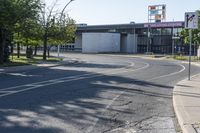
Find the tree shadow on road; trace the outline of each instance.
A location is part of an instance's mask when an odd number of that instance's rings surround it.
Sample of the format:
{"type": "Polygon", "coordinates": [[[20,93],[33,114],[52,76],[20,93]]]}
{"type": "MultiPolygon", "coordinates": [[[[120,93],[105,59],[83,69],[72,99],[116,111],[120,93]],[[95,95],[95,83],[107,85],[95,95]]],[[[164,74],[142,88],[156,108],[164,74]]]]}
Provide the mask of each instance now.
{"type": "MultiPolygon", "coordinates": [[[[146,81],[141,81],[137,79],[124,77],[119,74],[111,75],[99,74],[82,71],[56,69],[43,69],[36,73],[36,70],[31,72],[26,72],[29,74],[39,75],[34,78],[31,77],[26,80],[26,84],[36,81],[47,80],[59,78],[64,78],[63,82],[59,82],[52,85],[48,85],[4,97],[0,97],[0,132],[5,133],[69,133],[73,132],[76,133],[91,132],[96,130],[92,129],[100,122],[105,129],[106,130],[114,125],[118,125],[119,126],[125,124],[126,122],[123,118],[119,119],[115,119],[116,113],[123,113],[123,115],[131,118],[135,115],[142,116],[145,111],[150,110],[150,105],[147,104],[152,100],[155,105],[159,103],[160,105],[166,102],[161,101],[157,101],[158,98],[166,100],[171,100],[171,91],[173,87],[146,81]],[[76,79],[69,81],[68,77],[73,75],[87,75],[80,79],[76,79]],[[142,101],[135,101],[134,97],[137,98],[141,97],[142,101]],[[139,112],[137,103],[143,111],[139,112]],[[112,106],[119,106],[120,103],[120,108],[112,108],[112,106]],[[126,98],[132,101],[127,104],[126,98]],[[128,108],[128,104],[132,104],[132,108],[128,108]],[[148,106],[148,108],[144,108],[144,105],[148,106]],[[45,77],[45,75],[49,75],[49,77],[45,77]]],[[[12,78],[15,83],[26,79],[27,78],[10,75],[4,79],[12,78]]],[[[99,64],[86,64],[85,67],[98,67],[99,64]]],[[[102,63],[99,67],[108,68],[113,66],[103,66],[102,63]]],[[[21,88],[17,88],[16,91],[21,88]]],[[[164,105],[167,109],[167,105],[164,105]]]]}

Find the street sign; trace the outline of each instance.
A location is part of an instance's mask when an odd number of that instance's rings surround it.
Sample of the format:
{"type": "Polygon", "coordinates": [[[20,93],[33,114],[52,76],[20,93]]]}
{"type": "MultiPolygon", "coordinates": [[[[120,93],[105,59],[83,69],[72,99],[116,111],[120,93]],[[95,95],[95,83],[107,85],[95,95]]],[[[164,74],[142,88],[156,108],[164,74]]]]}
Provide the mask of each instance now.
{"type": "Polygon", "coordinates": [[[196,12],[186,12],[185,15],[185,28],[188,29],[198,29],[198,13],[196,12]]]}
{"type": "Polygon", "coordinates": [[[186,12],[185,15],[185,28],[188,29],[189,29],[190,46],[189,51],[189,65],[188,76],[188,80],[191,80],[191,61],[192,45],[192,30],[194,29],[198,29],[198,21],[199,17],[197,12],[186,12]]]}

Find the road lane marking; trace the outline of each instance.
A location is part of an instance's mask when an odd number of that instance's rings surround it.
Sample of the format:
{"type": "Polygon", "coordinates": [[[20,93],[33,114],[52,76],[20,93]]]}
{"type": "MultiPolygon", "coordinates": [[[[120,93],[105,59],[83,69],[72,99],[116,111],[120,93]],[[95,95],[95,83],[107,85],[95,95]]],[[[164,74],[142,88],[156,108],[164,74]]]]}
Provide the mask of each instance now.
{"type": "Polygon", "coordinates": [[[10,90],[19,88],[30,85],[35,86],[33,85],[42,84],[48,82],[57,82],[61,80],[70,79],[76,78],[84,76],[88,76],[97,74],[101,74],[103,72],[103,73],[119,70],[124,69],[128,67],[132,67],[136,64],[132,62],[131,64],[130,62],[130,65],[120,68],[110,70],[102,71],[96,72],[98,73],[94,73],[90,74],[92,73],[85,74],[77,75],[66,77],[59,78],[55,79],[47,80],[39,82],[32,83],[23,85],[15,86],[16,87],[11,87],[0,89],[1,90],[10,90]]]}
{"type": "Polygon", "coordinates": [[[88,76],[97,74],[101,74],[103,71],[104,73],[118,70],[124,69],[128,67],[132,67],[136,64],[134,63],[129,63],[131,64],[122,68],[114,69],[112,70],[100,71],[96,73],[92,73],[91,75],[91,73],[87,74],[77,75],[66,77],[54,79],[44,81],[32,83],[31,84],[21,85],[13,87],[12,87],[1,89],[0,90],[7,90],[20,88],[26,86],[34,86],[38,84],[41,84],[49,82],[57,82],[61,80],[69,79],[76,78],[83,76],[88,76]]]}
{"type": "MultiPolygon", "coordinates": [[[[106,108],[103,109],[102,112],[108,111],[106,110],[109,109],[112,104],[126,91],[121,91],[120,94],[115,96],[112,100],[106,107],[106,108]]],[[[85,133],[91,133],[99,120],[99,118],[96,118],[95,122],[90,126],[88,127],[85,133]]]]}
{"type": "MultiPolygon", "coordinates": [[[[72,77],[76,77],[78,78],[70,79],[65,79],[61,78],[64,80],[57,80],[59,79],[48,81],[44,81],[41,83],[47,83],[45,84],[40,85],[33,83],[35,84],[28,84],[30,85],[27,85],[31,87],[27,88],[14,92],[12,92],[8,94],[1,95],[0,97],[4,97],[10,95],[22,92],[35,89],[40,87],[56,84],[64,82],[77,81],[75,80],[87,79],[91,78],[104,76],[105,75],[95,74],[86,74],[88,75],[84,75],[86,77],[83,77],[83,75],[79,75],[81,77],[74,76],[72,77]]],[[[128,69],[130,70],[126,70],[119,72],[108,71],[111,73],[107,73],[113,75],[113,74],[117,74],[129,72],[134,71],[145,69],[149,67],[149,64],[147,63],[143,63],[146,65],[142,67],[137,69],[132,70],[128,69]]],[[[108,109],[109,109],[112,104],[126,91],[124,91],[122,92],[118,95],[116,95],[108,105],[104,108],[103,112],[104,112],[108,109]]],[[[149,79],[152,80],[165,77],[168,76],[170,76],[180,73],[185,70],[185,66],[178,64],[184,68],[180,70],[181,71],[171,73],[166,75],[163,75],[155,78],[149,79]]],[[[98,117],[94,122],[94,124],[92,125],[87,129],[88,133],[92,131],[99,120],[98,117]]]]}
{"type": "MultiPolygon", "coordinates": [[[[107,111],[110,107],[121,95],[125,93],[125,91],[122,91],[120,94],[115,96],[112,100],[105,108],[102,112],[103,112],[107,111]]],[[[86,133],[91,133],[99,120],[99,118],[96,118],[95,122],[90,126],[87,128],[86,133]]],[[[142,62],[146,65],[144,67],[137,69],[140,70],[145,69],[149,67],[151,65],[148,63],[142,62]]],[[[127,72],[126,70],[125,73],[127,72]]]]}
{"type": "MultiPolygon", "coordinates": [[[[29,87],[21,90],[15,91],[11,91],[10,93],[6,94],[0,95],[0,98],[3,97],[15,94],[22,92],[23,92],[35,89],[40,87],[56,84],[64,82],[66,82],[78,80],[91,78],[105,76],[105,74],[92,74],[94,75],[92,75],[88,77],[80,77],[72,79],[62,80],[61,81],[57,79],[55,80],[53,80],[55,82],[52,82],[52,79],[51,82],[51,83],[41,85],[35,84],[37,83],[31,84],[24,85],[29,87]]],[[[150,65],[150,64],[143,62],[139,62],[145,64],[144,66],[136,69],[131,70],[127,70],[121,71],[119,73],[119,69],[117,72],[108,71],[112,73],[106,73],[108,75],[118,74],[123,73],[137,71],[148,68],[150,65]]],[[[126,91],[122,91],[120,94],[115,96],[112,100],[103,110],[104,113],[119,97],[126,91]]],[[[91,132],[99,120],[98,118],[97,118],[92,126],[91,126],[86,130],[90,132],[91,132]]],[[[49,82],[47,81],[43,81],[45,82],[41,82],[44,83],[49,82]]],[[[124,68],[122,69],[124,69],[128,68],[126,67],[124,68]]],[[[132,66],[134,66],[133,63],[132,66]]],[[[23,87],[25,86],[20,86],[23,87]]],[[[103,72],[105,73],[105,71],[103,72]]],[[[13,86],[12,88],[14,88],[13,86]]]]}
{"type": "MultiPolygon", "coordinates": [[[[64,82],[74,81],[78,80],[91,78],[96,77],[100,77],[105,75],[94,74],[92,75],[88,75],[84,77],[81,75],[79,75],[83,77],[79,77],[72,79],[54,80],[42,82],[46,84],[38,85],[36,87],[36,84],[30,84],[25,86],[27,86],[30,88],[26,88],[15,92],[12,92],[8,94],[1,95],[0,97],[2,97],[18,93],[34,89],[45,86],[56,84],[64,82]]],[[[183,67],[182,68],[180,71],[171,73],[166,75],[164,75],[150,79],[148,81],[157,79],[162,78],[169,76],[170,76],[180,73],[185,70],[185,66],[178,64],[183,67]]],[[[116,95],[108,105],[104,108],[102,112],[104,112],[108,110],[112,105],[125,91],[123,91],[118,95],[116,95]]],[[[149,66],[148,62],[147,64],[146,62],[145,66],[137,69],[131,70],[126,70],[119,72],[115,72],[109,71],[112,72],[107,74],[116,74],[125,73],[127,72],[140,70],[146,68],[150,67],[149,66]]],[[[87,128],[86,133],[88,133],[92,132],[97,123],[98,123],[99,119],[100,118],[96,118],[94,122],[91,126],[87,128]]]]}
{"type": "MultiPolygon", "coordinates": [[[[69,82],[71,81],[75,81],[79,80],[92,78],[105,76],[106,75],[111,75],[123,73],[136,71],[148,68],[149,66],[149,64],[144,62],[139,62],[145,64],[145,66],[135,69],[134,69],[130,71],[126,70],[118,72],[119,71],[115,72],[112,72],[113,70],[108,71],[112,73],[101,74],[102,73],[91,74],[87,74],[87,76],[80,75],[79,77],[75,76],[78,78],[68,79],[65,80],[64,78],[60,78],[63,80],[60,80],[56,79],[55,82],[53,82],[51,81],[53,80],[49,80],[41,82],[28,84],[15,87],[6,88],[4,89],[0,89],[1,90],[3,91],[8,90],[22,88],[21,90],[14,90],[16,91],[11,93],[5,94],[0,96],[0,98],[3,97],[22,92],[34,89],[41,87],[52,85],[56,84],[69,82]],[[21,87],[26,87],[27,86],[31,86],[27,88],[23,88],[21,87]],[[52,82],[48,82],[50,81],[52,82]]],[[[122,69],[121,67],[120,69],[122,69]]],[[[105,71],[103,72],[105,73],[105,71]]],[[[85,73],[84,75],[86,75],[85,73]]]]}
{"type": "MultiPolygon", "coordinates": [[[[180,66],[183,68],[177,72],[169,73],[171,74],[164,75],[157,77],[147,80],[147,81],[156,80],[154,79],[164,78],[165,77],[174,75],[182,72],[186,69],[185,66],[184,66],[181,64],[175,64],[180,66]]],[[[110,107],[121,95],[125,93],[125,91],[122,92],[113,99],[110,104],[107,105],[105,110],[102,112],[105,112],[109,107],[110,109],[110,107]]],[[[86,131],[86,133],[91,133],[99,120],[99,118],[96,118],[96,119],[93,125],[90,126],[86,131]]],[[[131,87],[135,86],[136,85],[132,85],[131,87]]]]}
{"type": "Polygon", "coordinates": [[[173,63],[182,67],[182,69],[181,70],[171,73],[164,75],[159,76],[154,78],[152,78],[146,81],[149,81],[162,78],[175,75],[180,73],[184,71],[186,69],[185,66],[181,65],[183,64],[179,64],[173,63]]]}

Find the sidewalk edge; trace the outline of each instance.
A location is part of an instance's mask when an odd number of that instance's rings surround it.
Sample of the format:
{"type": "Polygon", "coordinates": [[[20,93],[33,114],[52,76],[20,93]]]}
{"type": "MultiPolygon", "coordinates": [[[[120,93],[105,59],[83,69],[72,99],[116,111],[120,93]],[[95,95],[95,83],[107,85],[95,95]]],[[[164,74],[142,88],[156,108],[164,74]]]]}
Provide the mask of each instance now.
{"type": "MultiPolygon", "coordinates": [[[[178,105],[177,99],[178,99],[176,95],[176,91],[178,90],[178,86],[177,85],[186,80],[187,80],[187,78],[183,80],[178,82],[174,87],[173,92],[173,105],[176,116],[178,120],[178,122],[183,132],[184,133],[197,133],[195,129],[192,124],[191,124],[184,122],[184,115],[185,117],[183,110],[181,113],[181,109],[184,109],[184,107],[180,105],[178,105]]],[[[194,63],[191,64],[198,66],[199,68],[200,66],[200,64],[194,63]]],[[[197,74],[192,76],[191,78],[193,78],[199,75],[200,75],[200,73],[197,74]]]]}

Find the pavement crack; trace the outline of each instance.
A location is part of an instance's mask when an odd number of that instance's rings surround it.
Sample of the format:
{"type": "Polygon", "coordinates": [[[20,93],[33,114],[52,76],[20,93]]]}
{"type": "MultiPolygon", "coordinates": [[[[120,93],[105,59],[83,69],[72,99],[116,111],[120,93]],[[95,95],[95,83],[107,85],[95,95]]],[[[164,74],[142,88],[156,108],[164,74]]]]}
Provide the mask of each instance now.
{"type": "Polygon", "coordinates": [[[140,120],[140,121],[135,122],[134,126],[137,126],[145,121],[146,121],[153,118],[154,116],[155,118],[154,114],[153,116],[150,116],[140,120]]]}
{"type": "Polygon", "coordinates": [[[128,105],[132,103],[132,101],[128,101],[128,102],[117,105],[114,106],[124,106],[128,105]]]}
{"type": "Polygon", "coordinates": [[[102,132],[102,133],[106,133],[117,129],[120,128],[124,127],[126,125],[124,124],[120,125],[116,126],[118,127],[112,128],[111,128],[102,132]]]}

